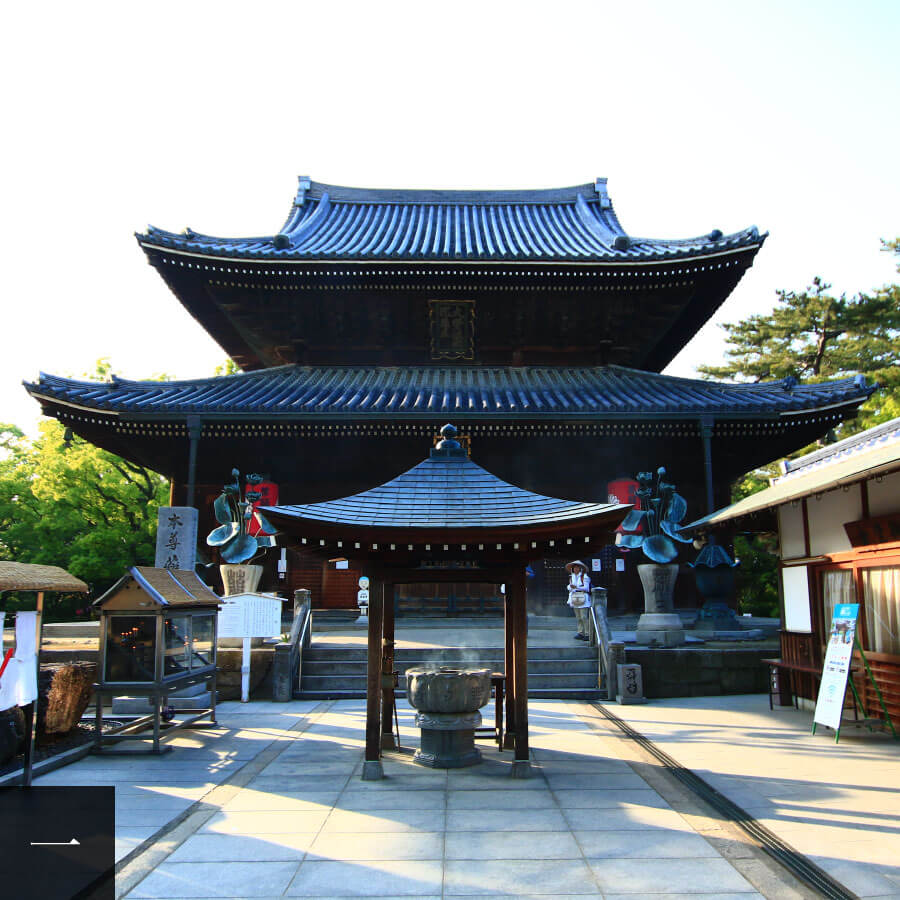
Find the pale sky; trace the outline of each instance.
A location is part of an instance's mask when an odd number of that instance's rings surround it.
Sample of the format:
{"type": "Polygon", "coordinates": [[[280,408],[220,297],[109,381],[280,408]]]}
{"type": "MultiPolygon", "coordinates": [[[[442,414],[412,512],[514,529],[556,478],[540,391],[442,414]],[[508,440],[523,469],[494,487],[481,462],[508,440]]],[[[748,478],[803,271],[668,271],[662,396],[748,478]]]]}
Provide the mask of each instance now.
{"type": "MultiPolygon", "coordinates": [[[[585,183],[605,175],[619,219],[631,235],[676,238],[755,225],[771,233],[762,252],[714,321],[731,321],[772,308],[776,288],[801,289],[817,274],[849,294],[895,280],[894,260],[880,251],[879,239],[900,236],[899,2],[642,2],[266,3],[192,2],[88,3],[15,4],[5,8],[0,70],[4,91],[2,224],[4,353],[0,357],[0,419],[34,430],[39,410],[20,385],[41,371],[80,376],[106,355],[122,378],[209,376],[226,355],[187,314],[143,256],[132,235],[148,225],[231,236],[276,233],[290,209],[298,175],[349,186],[443,188],[543,188],[585,183]]],[[[718,362],[724,347],[722,330],[710,325],[700,333],[667,371],[688,376],[700,362],[718,362]]]]}

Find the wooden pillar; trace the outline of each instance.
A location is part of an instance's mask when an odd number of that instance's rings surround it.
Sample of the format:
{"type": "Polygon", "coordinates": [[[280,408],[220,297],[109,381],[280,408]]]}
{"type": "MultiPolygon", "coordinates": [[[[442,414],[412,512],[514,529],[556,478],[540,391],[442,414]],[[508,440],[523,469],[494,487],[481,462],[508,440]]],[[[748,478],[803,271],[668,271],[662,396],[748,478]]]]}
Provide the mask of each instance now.
{"type": "Polygon", "coordinates": [[[393,727],[393,714],[395,699],[395,693],[393,683],[394,659],[394,638],[395,634],[394,621],[395,614],[394,605],[395,584],[387,581],[383,586],[384,601],[383,606],[383,630],[382,673],[385,677],[382,688],[382,712],[381,749],[397,750],[393,727]]]}
{"type": "Polygon", "coordinates": [[[510,581],[507,585],[513,616],[513,653],[515,696],[514,701],[516,730],[514,740],[514,759],[512,773],[512,777],[527,777],[531,776],[528,736],[527,659],[527,620],[525,570],[521,569],[510,576],[510,581]]]}
{"type": "Polygon", "coordinates": [[[513,639],[514,633],[514,620],[509,581],[506,585],[507,592],[504,597],[504,622],[505,652],[504,669],[506,686],[506,729],[505,727],[503,749],[512,749],[514,745],[516,729],[515,716],[515,692],[513,639]]]}
{"type": "Polygon", "coordinates": [[[186,506],[191,507],[195,506],[195,492],[197,457],[198,444],[202,431],[202,423],[200,419],[194,416],[187,416],[186,424],[189,440],[189,452],[186,506]]]}
{"type": "Polygon", "coordinates": [[[381,780],[384,776],[381,761],[381,675],[384,605],[384,587],[381,579],[371,578],[368,623],[367,698],[365,761],[361,780],[381,780]]]}

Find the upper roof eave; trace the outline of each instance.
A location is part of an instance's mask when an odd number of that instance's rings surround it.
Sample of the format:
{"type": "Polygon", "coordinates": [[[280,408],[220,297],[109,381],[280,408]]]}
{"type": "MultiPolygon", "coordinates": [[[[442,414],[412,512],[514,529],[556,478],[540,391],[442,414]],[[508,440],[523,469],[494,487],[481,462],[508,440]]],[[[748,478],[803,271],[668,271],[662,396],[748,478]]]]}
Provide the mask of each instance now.
{"type": "Polygon", "coordinates": [[[440,261],[517,263],[638,261],[689,258],[714,252],[758,249],[766,238],[754,226],[726,236],[718,228],[696,238],[669,240],[629,237],[622,228],[606,189],[606,179],[572,187],[528,190],[422,190],[352,188],[314,182],[303,176],[287,220],[276,235],[245,238],[225,238],[201,234],[189,229],[180,234],[149,226],[145,233],[135,235],[146,253],[150,248],[193,253],[214,258],[276,261],[440,261]]]}

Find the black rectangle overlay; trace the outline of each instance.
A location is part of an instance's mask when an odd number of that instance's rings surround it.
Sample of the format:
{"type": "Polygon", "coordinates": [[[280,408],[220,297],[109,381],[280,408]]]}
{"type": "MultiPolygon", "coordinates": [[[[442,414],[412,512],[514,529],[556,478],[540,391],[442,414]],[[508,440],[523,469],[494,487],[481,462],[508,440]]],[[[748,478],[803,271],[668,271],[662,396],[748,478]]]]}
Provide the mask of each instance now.
{"type": "Polygon", "coordinates": [[[0,788],[0,892],[11,900],[114,900],[115,834],[114,787],[49,787],[20,787],[0,788]]]}

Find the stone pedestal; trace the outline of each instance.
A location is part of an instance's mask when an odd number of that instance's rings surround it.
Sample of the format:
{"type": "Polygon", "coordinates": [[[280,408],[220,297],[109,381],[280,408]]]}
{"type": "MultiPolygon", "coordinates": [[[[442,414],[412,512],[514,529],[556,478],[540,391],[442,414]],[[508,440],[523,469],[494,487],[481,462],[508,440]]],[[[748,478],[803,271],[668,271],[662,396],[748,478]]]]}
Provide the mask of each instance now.
{"type": "Polygon", "coordinates": [[[618,703],[624,705],[646,703],[643,690],[642,673],[640,664],[618,664],[617,669],[617,682],[618,690],[616,699],[618,703]]]}
{"type": "Polygon", "coordinates": [[[223,583],[225,597],[236,594],[255,593],[264,571],[262,566],[246,564],[223,564],[219,567],[223,583]]]}
{"type": "Polygon", "coordinates": [[[638,621],[636,631],[636,641],[640,644],[656,643],[665,647],[679,646],[685,641],[683,624],[679,615],[674,612],[673,599],[673,592],[679,569],[678,564],[673,563],[668,565],[654,564],[644,564],[637,567],[644,591],[645,611],[638,621]]]}
{"type": "Polygon", "coordinates": [[[480,762],[482,758],[480,750],[474,745],[474,731],[483,724],[481,714],[477,711],[473,713],[417,713],[415,723],[421,730],[421,743],[414,756],[414,761],[421,765],[434,768],[459,768],[474,765],[480,762]]]}

